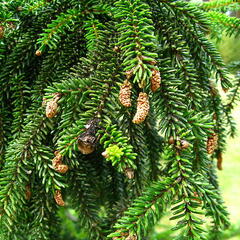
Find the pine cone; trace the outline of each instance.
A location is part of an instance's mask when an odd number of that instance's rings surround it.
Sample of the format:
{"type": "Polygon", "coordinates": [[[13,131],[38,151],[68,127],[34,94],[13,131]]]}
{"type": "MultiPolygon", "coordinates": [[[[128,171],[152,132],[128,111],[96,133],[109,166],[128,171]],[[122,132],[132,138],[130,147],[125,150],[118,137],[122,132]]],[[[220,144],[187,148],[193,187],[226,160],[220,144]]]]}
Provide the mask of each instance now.
{"type": "Polygon", "coordinates": [[[52,165],[55,170],[60,173],[66,173],[68,170],[68,166],[63,164],[62,163],[62,156],[57,150],[55,153],[55,157],[52,161],[52,165]]]}
{"type": "Polygon", "coordinates": [[[132,68],[132,69],[125,72],[127,80],[129,80],[132,76],[135,68],[132,68]]]}
{"type": "Polygon", "coordinates": [[[181,140],[180,143],[180,147],[181,149],[185,149],[189,147],[190,146],[189,142],[185,140],[181,140]]]}
{"type": "Polygon", "coordinates": [[[144,121],[148,114],[150,106],[149,105],[148,95],[146,93],[140,92],[139,96],[137,100],[137,111],[132,121],[133,123],[138,124],[142,123],[144,121]]]}
{"type": "Polygon", "coordinates": [[[1,26],[0,24],[0,39],[4,37],[4,30],[5,30],[4,26],[1,26]]]}
{"type": "Polygon", "coordinates": [[[134,170],[131,168],[126,168],[124,171],[125,175],[129,178],[127,179],[133,179],[134,177],[134,170]]]}
{"type": "Polygon", "coordinates": [[[42,54],[43,53],[39,50],[38,49],[35,53],[36,56],[41,56],[42,54]]]}
{"type": "Polygon", "coordinates": [[[46,108],[46,116],[49,118],[53,118],[55,115],[56,117],[58,105],[57,102],[56,102],[53,100],[52,100],[48,102],[46,108]]]}
{"type": "Polygon", "coordinates": [[[65,202],[63,200],[61,190],[56,190],[55,193],[54,198],[56,202],[59,206],[64,206],[65,204],[65,202]]]}
{"type": "Polygon", "coordinates": [[[128,240],[137,240],[137,236],[134,234],[135,235],[130,235],[125,239],[128,240]]]}
{"type": "Polygon", "coordinates": [[[160,87],[161,81],[160,73],[158,69],[153,69],[152,71],[152,75],[150,80],[151,82],[151,88],[152,92],[153,92],[157,91],[160,87]]]}
{"type": "Polygon", "coordinates": [[[119,100],[123,106],[128,107],[132,106],[131,105],[131,90],[132,86],[130,82],[127,80],[125,80],[120,89],[119,98],[119,100]]]}
{"type": "Polygon", "coordinates": [[[55,168],[60,164],[62,163],[62,155],[57,151],[54,152],[55,157],[53,158],[52,163],[53,168],[55,168]]]}
{"type": "Polygon", "coordinates": [[[216,149],[217,149],[218,145],[218,135],[216,133],[212,133],[212,136],[208,138],[207,145],[207,150],[208,154],[213,154],[216,149]]]}
{"type": "Polygon", "coordinates": [[[60,164],[60,166],[59,164],[55,170],[60,173],[64,173],[63,174],[67,172],[69,168],[68,167],[68,166],[64,164],[60,164]]]}
{"type": "Polygon", "coordinates": [[[60,95],[58,94],[56,94],[51,100],[47,102],[46,109],[46,116],[49,118],[54,118],[52,117],[56,116],[58,108],[58,103],[57,103],[60,98],[60,95]]]}

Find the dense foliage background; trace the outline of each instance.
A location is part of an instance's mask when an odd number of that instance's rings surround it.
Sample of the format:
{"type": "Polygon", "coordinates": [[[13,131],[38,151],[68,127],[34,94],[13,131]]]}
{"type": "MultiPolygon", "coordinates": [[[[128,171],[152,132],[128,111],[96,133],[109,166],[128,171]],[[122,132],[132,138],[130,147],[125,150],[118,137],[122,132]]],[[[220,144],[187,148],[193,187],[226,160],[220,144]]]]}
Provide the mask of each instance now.
{"type": "MultiPolygon", "coordinates": [[[[207,239],[226,239],[239,233],[238,225],[230,225],[229,216],[222,198],[217,171],[224,169],[233,176],[236,171],[235,160],[227,164],[226,150],[228,138],[236,136],[237,130],[232,114],[239,99],[240,67],[239,57],[235,50],[240,29],[240,21],[238,17],[239,2],[234,0],[199,2],[155,0],[147,1],[136,0],[98,1],[19,0],[15,1],[0,1],[0,102],[0,237],[5,240],[70,239],[114,239],[134,240],[141,239],[176,239],[180,240],[207,239]],[[217,48],[221,50],[225,63],[222,59],[217,48]]],[[[229,185],[225,181],[221,184],[225,188],[229,185]]]]}

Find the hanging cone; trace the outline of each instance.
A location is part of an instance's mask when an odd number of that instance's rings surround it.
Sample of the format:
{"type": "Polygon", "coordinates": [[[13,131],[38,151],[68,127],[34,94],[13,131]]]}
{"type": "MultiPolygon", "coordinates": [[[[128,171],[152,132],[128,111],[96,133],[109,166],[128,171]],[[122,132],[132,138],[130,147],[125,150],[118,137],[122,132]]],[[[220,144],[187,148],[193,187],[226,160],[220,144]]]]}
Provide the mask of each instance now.
{"type": "Polygon", "coordinates": [[[56,116],[58,108],[58,100],[60,99],[60,95],[58,94],[56,94],[51,100],[47,102],[46,109],[46,116],[49,118],[54,118],[52,117],[56,116]]]}
{"type": "Polygon", "coordinates": [[[36,56],[41,56],[42,54],[43,53],[39,50],[38,49],[35,53],[36,56]]]}
{"type": "Polygon", "coordinates": [[[131,107],[131,90],[132,86],[130,82],[127,80],[125,80],[120,89],[119,96],[119,100],[123,106],[127,107],[131,107]]]}
{"type": "Polygon", "coordinates": [[[53,154],[55,154],[55,156],[52,161],[52,165],[55,170],[60,173],[66,173],[68,170],[68,166],[64,164],[62,164],[62,155],[57,151],[53,154]]]}
{"type": "Polygon", "coordinates": [[[144,121],[148,114],[150,106],[149,105],[148,95],[146,93],[140,92],[139,96],[137,100],[137,111],[132,121],[133,123],[138,124],[142,123],[144,121]]]}
{"type": "Polygon", "coordinates": [[[77,142],[79,151],[83,154],[90,154],[95,151],[96,147],[98,141],[97,132],[99,128],[99,121],[101,121],[97,118],[89,120],[85,127],[85,131],[79,136],[77,142]]]}
{"type": "Polygon", "coordinates": [[[125,239],[128,240],[137,240],[137,236],[134,234],[135,235],[130,235],[125,239]]]}
{"type": "Polygon", "coordinates": [[[134,177],[134,170],[131,168],[126,168],[124,171],[125,175],[129,178],[127,179],[133,179],[134,177]]]}
{"type": "Polygon", "coordinates": [[[188,141],[184,140],[180,140],[180,147],[181,149],[185,149],[189,147],[190,145],[190,143],[188,141]]]}
{"type": "Polygon", "coordinates": [[[160,87],[161,81],[160,73],[158,69],[153,69],[152,71],[152,75],[150,79],[151,84],[151,88],[152,92],[156,92],[160,87]]]}
{"type": "Polygon", "coordinates": [[[0,39],[4,37],[4,33],[5,29],[3,25],[2,27],[0,24],[0,39]]]}
{"type": "Polygon", "coordinates": [[[56,202],[59,206],[64,206],[65,204],[65,202],[64,202],[62,197],[61,190],[56,190],[54,196],[54,198],[56,202]]]}
{"type": "Polygon", "coordinates": [[[218,145],[218,135],[216,133],[212,133],[212,135],[208,138],[207,145],[207,150],[208,154],[213,154],[216,149],[217,149],[218,145]]]}

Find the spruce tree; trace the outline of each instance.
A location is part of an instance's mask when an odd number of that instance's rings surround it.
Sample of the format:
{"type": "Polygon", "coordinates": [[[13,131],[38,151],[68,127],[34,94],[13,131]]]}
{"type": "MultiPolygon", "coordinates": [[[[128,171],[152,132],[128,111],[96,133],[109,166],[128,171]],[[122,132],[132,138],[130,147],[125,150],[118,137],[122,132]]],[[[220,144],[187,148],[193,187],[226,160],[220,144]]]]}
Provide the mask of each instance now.
{"type": "MultiPolygon", "coordinates": [[[[63,227],[59,213],[62,209],[74,209],[78,215],[77,226],[88,233],[87,239],[139,240],[147,238],[149,233],[167,210],[171,209],[171,218],[176,224],[177,240],[207,239],[209,233],[215,240],[221,231],[229,226],[228,214],[223,203],[217,178],[216,168],[222,169],[222,157],[226,144],[226,137],[232,128],[231,108],[223,102],[220,94],[221,88],[226,92],[232,88],[237,92],[236,84],[232,85],[228,78],[228,73],[218,52],[206,36],[212,27],[210,19],[203,6],[196,6],[184,1],[166,0],[120,0],[116,1],[98,0],[83,1],[71,0],[18,0],[14,1],[1,1],[0,20],[0,100],[0,237],[5,240],[54,240],[67,239],[67,235],[61,234],[63,227]],[[210,220],[210,234],[203,223],[210,220]]],[[[234,95],[230,91],[229,100],[235,101],[234,95]]]]}

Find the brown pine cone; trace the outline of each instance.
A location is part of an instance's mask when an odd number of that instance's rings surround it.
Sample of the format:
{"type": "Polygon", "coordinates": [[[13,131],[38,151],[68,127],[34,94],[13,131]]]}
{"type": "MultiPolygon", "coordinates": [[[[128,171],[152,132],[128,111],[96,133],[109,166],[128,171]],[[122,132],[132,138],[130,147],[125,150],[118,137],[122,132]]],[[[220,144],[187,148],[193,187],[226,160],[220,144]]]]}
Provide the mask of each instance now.
{"type": "Polygon", "coordinates": [[[150,79],[151,83],[151,88],[152,92],[156,92],[160,87],[161,82],[161,78],[160,73],[158,69],[153,69],[152,71],[152,75],[150,79]]]}
{"type": "Polygon", "coordinates": [[[134,177],[134,170],[131,168],[126,168],[124,171],[125,175],[129,178],[127,179],[133,179],[134,177]]]}
{"type": "Polygon", "coordinates": [[[216,133],[212,133],[210,137],[208,138],[207,145],[207,150],[208,154],[213,154],[216,149],[217,149],[218,145],[218,135],[216,133]]]}
{"type": "Polygon", "coordinates": [[[55,154],[55,156],[52,161],[52,165],[55,170],[60,173],[66,173],[68,170],[68,166],[63,164],[62,163],[62,155],[57,151],[53,154],[55,154]]]}
{"type": "Polygon", "coordinates": [[[78,142],[78,148],[81,153],[85,155],[91,154],[91,153],[95,151],[95,139],[97,139],[93,136],[87,135],[83,137],[80,139],[79,137],[78,142]]]}
{"type": "Polygon", "coordinates": [[[55,94],[55,95],[51,100],[47,102],[46,109],[46,116],[49,118],[54,118],[52,117],[56,116],[58,108],[58,100],[60,99],[60,95],[59,94],[55,94]]]}
{"type": "Polygon", "coordinates": [[[42,54],[43,53],[39,50],[38,49],[35,53],[36,56],[41,56],[42,54]]]}
{"type": "Polygon", "coordinates": [[[127,107],[131,107],[131,90],[132,86],[130,82],[127,80],[125,80],[120,89],[119,96],[119,100],[123,106],[127,107]]]}
{"type": "Polygon", "coordinates": [[[2,27],[0,24],[0,39],[4,37],[4,33],[5,29],[3,25],[2,27]]]}
{"type": "Polygon", "coordinates": [[[137,240],[137,236],[134,234],[135,235],[130,235],[125,239],[128,240],[137,240]]]}
{"type": "Polygon", "coordinates": [[[125,72],[125,74],[128,81],[133,75],[134,69],[136,68],[133,68],[129,70],[125,72]]]}
{"type": "Polygon", "coordinates": [[[47,102],[46,111],[46,116],[49,118],[53,118],[55,115],[56,117],[58,105],[57,102],[53,101],[55,100],[50,100],[52,101],[47,102]]]}
{"type": "Polygon", "coordinates": [[[67,165],[61,164],[60,165],[59,164],[55,170],[60,173],[64,173],[63,174],[67,172],[69,168],[68,167],[67,165]]]}
{"type": "Polygon", "coordinates": [[[150,106],[149,105],[148,95],[146,93],[140,92],[139,96],[137,100],[137,111],[132,121],[133,123],[138,124],[142,123],[144,121],[148,114],[150,106]]]}
{"type": "Polygon", "coordinates": [[[65,202],[63,200],[61,190],[56,190],[54,196],[54,198],[56,202],[59,206],[64,206],[65,204],[65,202]]]}
{"type": "Polygon", "coordinates": [[[189,147],[190,145],[190,143],[189,142],[185,140],[181,140],[180,143],[180,147],[181,149],[185,149],[189,147]]]}

